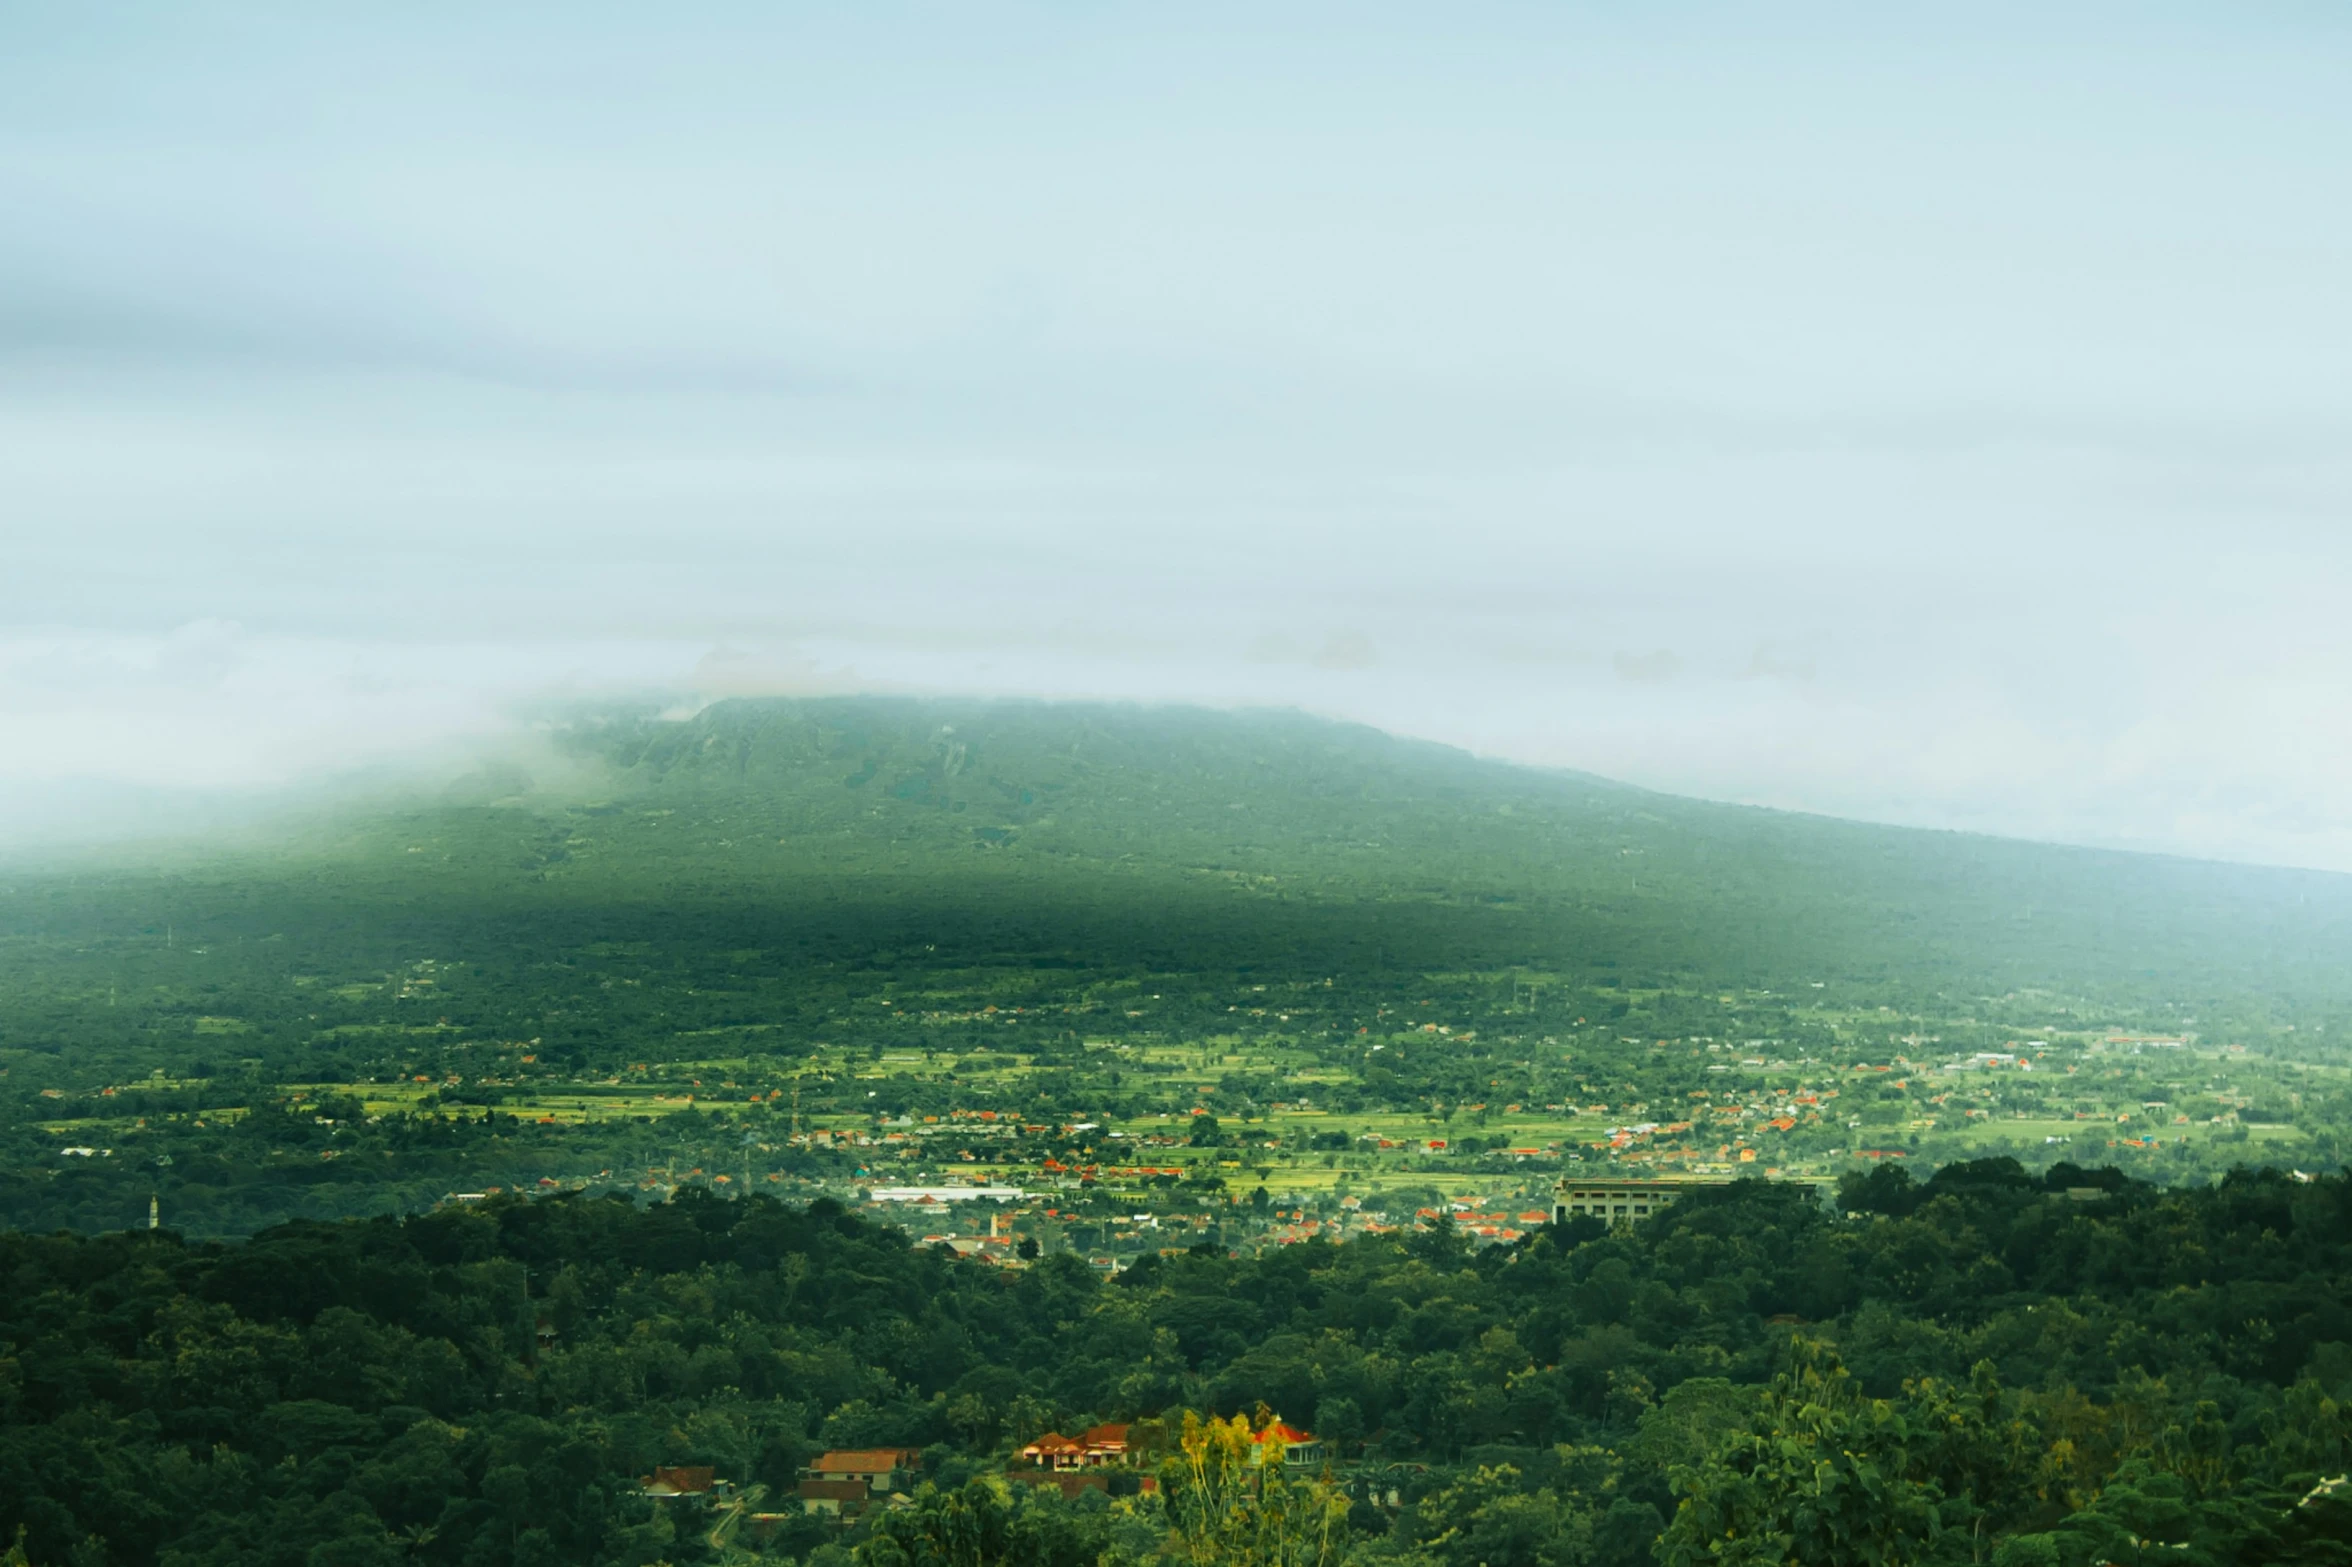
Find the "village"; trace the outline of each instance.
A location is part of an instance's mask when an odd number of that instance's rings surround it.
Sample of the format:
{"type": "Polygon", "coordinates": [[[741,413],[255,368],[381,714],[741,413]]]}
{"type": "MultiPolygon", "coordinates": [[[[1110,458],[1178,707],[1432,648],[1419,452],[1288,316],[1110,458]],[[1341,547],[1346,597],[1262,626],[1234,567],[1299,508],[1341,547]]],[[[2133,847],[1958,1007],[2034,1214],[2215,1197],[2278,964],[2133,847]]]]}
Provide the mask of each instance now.
{"type": "Polygon", "coordinates": [[[382,1201],[385,1178],[440,1177],[416,1199],[467,1203],[506,1193],[616,1195],[659,1202],[682,1190],[839,1202],[902,1228],[914,1242],[1019,1265],[1025,1251],[1080,1254],[1106,1274],[1156,1254],[1205,1246],[1237,1254],[1452,1224],[1477,1245],[1513,1243],[1539,1225],[1559,1179],[1770,1180],[1827,1184],[1860,1167],[2009,1155],[2036,1169],[2060,1160],[2117,1166],[2166,1183],[2213,1179],[2240,1162],[2327,1166],[2314,1134],[2352,1094],[2352,1072],[2325,1064],[2288,1064],[2236,1042],[2118,1027],[1906,1027],[1859,1038],[1873,1012],[1838,1015],[1829,1037],[1763,1036],[1495,1038],[1465,1024],[1435,1023],[1338,1049],[1264,1040],[1091,1039],[1068,1061],[1015,1049],[893,1050],[877,1045],[808,1044],[800,1055],[636,1063],[592,1074],[565,1070],[525,1042],[456,1041],[363,1083],[290,1083],[232,1098],[204,1080],[155,1076],[88,1089],[30,1088],[25,1155],[45,1169],[42,1199],[59,1212],[186,1229],[261,1222],[271,1210],[222,1200],[224,1179],[242,1182],[273,1204],[337,1211],[382,1201]],[[1478,1049],[1475,1076],[1452,1054],[1478,1049]]]}
{"type": "MultiPolygon", "coordinates": [[[[906,1232],[910,1240],[1015,1269],[1042,1255],[1077,1253],[1103,1275],[1197,1247],[1237,1254],[1450,1225],[1475,1245],[1512,1244],[1548,1221],[1559,1184],[1608,1180],[1681,1186],[1747,1178],[1827,1186],[1855,1167],[2009,1153],[2036,1165],[2059,1159],[2177,1171],[2301,1145],[2294,1109],[2328,1083],[2322,1072],[2280,1086],[2242,1047],[2115,1031],[1936,1053],[1934,1038],[1907,1034],[1886,1055],[1833,1061],[1771,1049],[1652,1041],[1638,1060],[1656,1078],[1681,1059],[1682,1088],[1657,1084],[1617,1101],[1468,1103],[1422,1111],[1339,1111],[1306,1094],[1252,1105],[1218,1082],[1188,1085],[1189,1106],[1050,1116],[972,1104],[860,1115],[800,1113],[797,1093],[765,1088],[740,1099],[739,1076],[701,1080],[693,1124],[728,1131],[729,1150],[704,1144],[637,1174],[541,1175],[523,1191],[634,1189],[644,1199],[699,1185],[725,1196],[755,1190],[798,1201],[825,1195],[906,1232]]],[[[1632,1199],[1607,1217],[1644,1220],[1659,1206],[1632,1199]]],[[[497,1187],[448,1195],[476,1201],[497,1187]]]]}

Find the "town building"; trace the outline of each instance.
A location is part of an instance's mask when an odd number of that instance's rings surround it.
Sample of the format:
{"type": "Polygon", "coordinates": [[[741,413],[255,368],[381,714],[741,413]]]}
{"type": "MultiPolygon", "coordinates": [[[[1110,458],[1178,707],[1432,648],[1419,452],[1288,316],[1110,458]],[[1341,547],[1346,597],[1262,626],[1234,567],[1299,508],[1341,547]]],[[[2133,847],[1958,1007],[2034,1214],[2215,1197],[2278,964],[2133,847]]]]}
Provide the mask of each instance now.
{"type": "Polygon", "coordinates": [[[1552,1215],[1554,1223],[1567,1223],[1571,1218],[1591,1216],[1613,1223],[1629,1223],[1663,1211],[1683,1193],[1695,1189],[1719,1187],[1729,1183],[1712,1180],[1597,1180],[1571,1176],[1563,1178],[1556,1188],[1552,1215]]]}

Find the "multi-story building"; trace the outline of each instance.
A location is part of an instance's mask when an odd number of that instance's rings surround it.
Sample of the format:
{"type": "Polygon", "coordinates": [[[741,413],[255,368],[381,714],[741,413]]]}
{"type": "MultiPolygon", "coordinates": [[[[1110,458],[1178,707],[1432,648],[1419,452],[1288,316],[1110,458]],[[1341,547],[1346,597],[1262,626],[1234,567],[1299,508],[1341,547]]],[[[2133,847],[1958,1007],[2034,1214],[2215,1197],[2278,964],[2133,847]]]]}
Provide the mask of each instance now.
{"type": "Polygon", "coordinates": [[[1653,1180],[1593,1179],[1571,1176],[1562,1178],[1555,1191],[1552,1220],[1563,1224],[1576,1217],[1596,1217],[1610,1223],[1630,1223],[1663,1211],[1682,1193],[1694,1189],[1721,1187],[1732,1183],[1726,1181],[1701,1179],[1653,1180]]]}

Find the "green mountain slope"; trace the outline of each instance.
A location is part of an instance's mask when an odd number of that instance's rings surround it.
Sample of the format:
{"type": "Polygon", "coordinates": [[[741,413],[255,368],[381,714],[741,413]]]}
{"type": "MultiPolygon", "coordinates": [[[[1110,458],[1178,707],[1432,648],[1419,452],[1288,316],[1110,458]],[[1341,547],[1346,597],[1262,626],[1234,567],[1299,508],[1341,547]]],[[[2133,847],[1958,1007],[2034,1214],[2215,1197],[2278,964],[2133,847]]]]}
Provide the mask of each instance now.
{"type": "Polygon", "coordinates": [[[1007,897],[1038,917],[1079,916],[1095,897],[1152,885],[1155,901],[1134,916],[1202,941],[1233,920],[1287,932],[1310,909],[1299,960],[1326,944],[1334,960],[1397,924],[1435,948],[1391,955],[1404,966],[1437,967],[1456,954],[1575,971],[1631,968],[1693,982],[1756,983],[1819,977],[1998,989],[2030,985],[2188,997],[2244,991],[2332,1000],[2352,981],[2352,879],[1890,828],[1678,799],[1586,777],[1518,768],[1297,715],[1043,706],[837,701],[719,705],[684,723],[612,722],[573,733],[569,743],[613,771],[615,820],[559,874],[579,887],[688,889],[803,879],[911,877],[988,902],[1007,897]]]}
{"type": "MultiPolygon", "coordinates": [[[[138,1042],[121,1002],[168,992],[181,1016],[234,1015],[249,1044],[307,1044],[320,991],[426,960],[475,976],[472,1001],[524,1033],[566,993],[554,1031],[637,1038],[656,1012],[813,1019],[883,971],[1180,972],[1339,979],[1369,996],[1420,990],[1431,974],[1524,970],[1571,987],[1857,987],[1892,1004],[2040,988],[2113,1005],[2262,1014],[2335,1009],[2352,985],[2352,879],[1914,831],[1689,801],[1585,777],[1523,769],[1294,714],[837,699],[722,703],[683,721],[606,715],[564,726],[554,738],[589,786],[560,798],[498,773],[463,780],[442,798],[161,870],[108,868],[18,876],[0,894],[7,985],[0,1044],[138,1042]]],[[[437,1003],[467,987],[444,977],[437,1003]]]]}

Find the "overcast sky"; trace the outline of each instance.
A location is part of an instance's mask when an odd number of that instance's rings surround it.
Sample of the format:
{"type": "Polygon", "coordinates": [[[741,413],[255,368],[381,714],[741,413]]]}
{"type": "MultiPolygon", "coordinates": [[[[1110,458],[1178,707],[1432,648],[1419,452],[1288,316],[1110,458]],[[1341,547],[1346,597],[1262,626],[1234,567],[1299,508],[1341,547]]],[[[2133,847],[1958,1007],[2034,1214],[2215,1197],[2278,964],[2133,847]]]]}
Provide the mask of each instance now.
{"type": "Polygon", "coordinates": [[[888,688],[1281,703],[1682,792],[1894,821],[2352,869],[2352,90],[2352,15],[2337,5],[1507,5],[218,6],[0,6],[0,842],[73,823],[161,821],[179,794],[233,795],[485,740],[547,694],[888,688]]]}

